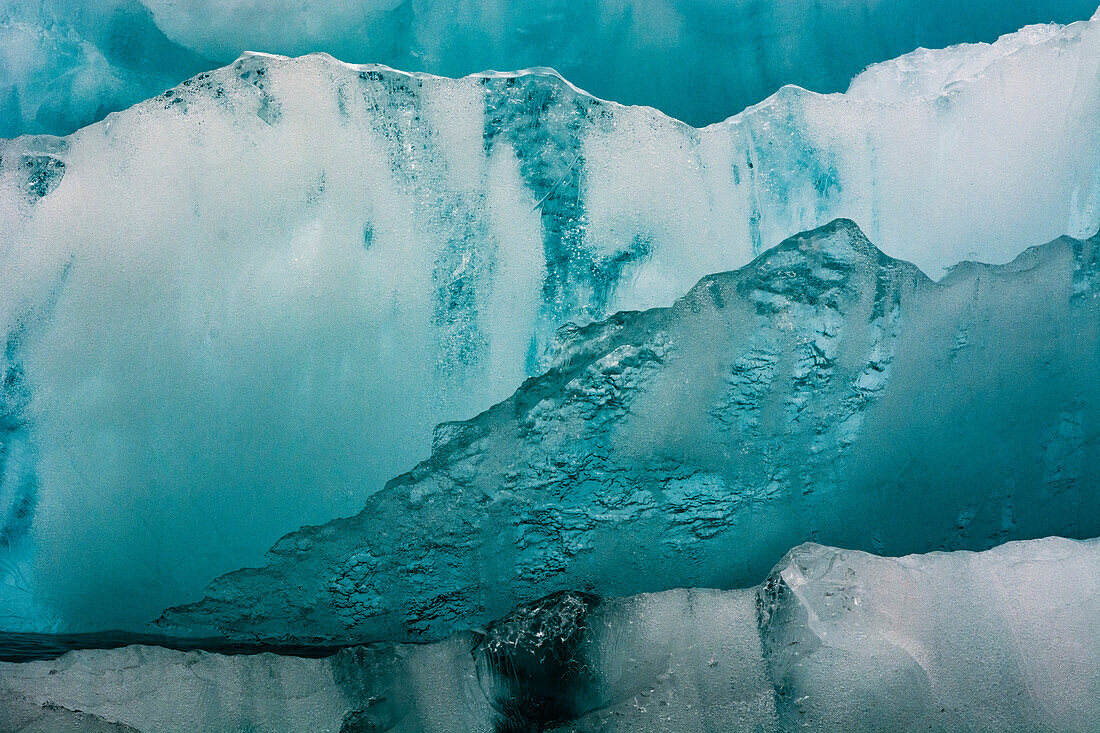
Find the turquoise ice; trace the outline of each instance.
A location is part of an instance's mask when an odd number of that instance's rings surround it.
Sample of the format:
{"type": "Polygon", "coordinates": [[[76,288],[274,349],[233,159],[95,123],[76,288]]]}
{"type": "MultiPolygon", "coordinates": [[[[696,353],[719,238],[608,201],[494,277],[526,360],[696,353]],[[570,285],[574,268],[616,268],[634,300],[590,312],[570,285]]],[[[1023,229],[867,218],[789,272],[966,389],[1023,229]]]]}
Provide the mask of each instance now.
{"type": "Polygon", "coordinates": [[[737,271],[707,277],[670,308],[617,314],[606,321],[565,332],[551,369],[473,420],[440,426],[432,456],[373,495],[359,515],[290,533],[273,547],[262,567],[241,569],[214,582],[202,602],[171,610],[161,621],[170,630],[254,638],[433,639],[504,614],[514,604],[565,588],[620,596],[677,587],[727,587],[753,584],[790,547],[809,540],[894,555],[943,549],[984,549],[1007,540],[1051,535],[1093,537],[1100,531],[1097,352],[1100,348],[1100,239],[1061,239],[1029,250],[1005,266],[963,264],[938,283],[912,265],[885,256],[849,221],[842,220],[792,238],[737,271]]]}
{"type": "Polygon", "coordinates": [[[936,48],[967,41],[989,41],[1029,23],[1069,22],[1086,18],[1096,10],[1095,0],[970,0],[890,0],[871,3],[745,0],[557,0],[546,2],[443,2],[436,0],[343,0],[318,3],[236,0],[8,0],[0,10],[0,138],[27,133],[65,134],[169,88],[196,73],[225,65],[247,50],[294,55],[323,50],[349,62],[382,63],[407,70],[457,76],[485,70],[550,66],[595,95],[628,104],[646,104],[695,125],[719,121],[791,83],[821,92],[841,91],[863,67],[922,46],[936,48]]]}
{"type": "Polygon", "coordinates": [[[1027,247],[1065,235],[1088,237],[1100,226],[1099,21],[1024,29],[993,44],[917,53],[867,70],[845,95],[818,95],[792,86],[725,122],[696,130],[648,108],[600,102],[549,71],[479,75],[458,80],[341,63],[329,57],[249,55],[65,138],[25,137],[0,143],[0,333],[4,334],[1,606],[9,628],[104,628],[144,624],[166,607],[197,598],[214,576],[262,561],[264,551],[285,532],[359,512],[370,495],[429,455],[434,425],[477,415],[553,364],[556,329],[629,310],[669,305],[703,276],[737,268],[788,236],[844,216],[857,222],[886,254],[913,262],[934,278],[964,258],[1006,263],[1027,247]]]}

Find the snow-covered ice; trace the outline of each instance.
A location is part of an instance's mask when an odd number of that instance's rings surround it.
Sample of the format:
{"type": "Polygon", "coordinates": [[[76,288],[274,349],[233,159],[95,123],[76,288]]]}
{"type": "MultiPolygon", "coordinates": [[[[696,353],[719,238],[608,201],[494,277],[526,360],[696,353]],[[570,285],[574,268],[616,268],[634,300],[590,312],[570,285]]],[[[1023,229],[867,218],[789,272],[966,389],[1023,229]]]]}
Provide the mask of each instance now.
{"type": "Polygon", "coordinates": [[[625,103],[653,106],[695,125],[719,121],[791,83],[821,92],[841,91],[863,67],[922,46],[936,48],[967,41],[989,41],[1027,24],[1084,20],[1096,10],[1096,0],[969,0],[877,0],[872,3],[807,0],[546,0],[538,2],[407,0],[345,0],[309,3],[292,0],[7,0],[0,8],[0,138],[26,133],[65,134],[172,86],[198,72],[227,64],[245,51],[255,50],[294,55],[323,50],[347,61],[383,63],[406,70],[458,76],[485,70],[551,66],[596,95],[625,103]]]}

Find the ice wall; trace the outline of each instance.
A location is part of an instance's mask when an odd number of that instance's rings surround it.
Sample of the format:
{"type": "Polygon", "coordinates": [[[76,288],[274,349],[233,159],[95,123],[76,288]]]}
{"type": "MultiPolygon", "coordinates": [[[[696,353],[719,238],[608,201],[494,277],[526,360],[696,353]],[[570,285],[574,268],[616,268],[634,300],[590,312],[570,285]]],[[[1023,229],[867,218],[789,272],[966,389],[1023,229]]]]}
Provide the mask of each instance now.
{"type": "Polygon", "coordinates": [[[382,644],[346,649],[327,659],[178,652],[152,647],[75,651],[53,661],[0,665],[0,726],[7,730],[66,730],[57,721],[79,720],[83,731],[289,730],[418,733],[544,731],[657,733],[944,730],[979,730],[991,732],[1091,731],[1100,717],[1100,543],[1052,538],[1004,545],[983,553],[955,552],[890,558],[803,544],[786,555],[760,587],[731,591],[692,589],[618,598],[566,591],[522,605],[478,632],[463,633],[430,645],[382,644]]]}
{"type": "Polygon", "coordinates": [[[161,622],[170,629],[263,638],[429,639],[490,620],[517,603],[561,588],[582,588],[603,594],[630,594],[676,587],[747,585],[762,577],[787,547],[810,540],[893,554],[948,548],[983,549],[1008,539],[1058,534],[1090,538],[1100,533],[1097,354],[1100,350],[1100,235],[1087,241],[1064,238],[1028,251],[1007,266],[963,265],[935,284],[912,265],[883,256],[850,221],[841,221],[790,239],[740,270],[706,278],[671,308],[616,315],[604,322],[575,330],[559,345],[556,366],[470,422],[441,425],[432,457],[370,498],[361,514],[289,534],[274,545],[264,567],[243,569],[217,579],[202,602],[168,611],[161,622]]]}
{"type": "Polygon", "coordinates": [[[872,3],[746,0],[563,0],[501,3],[494,0],[456,4],[437,0],[350,0],[307,4],[282,0],[260,3],[238,0],[10,0],[0,11],[0,137],[42,132],[64,134],[165,89],[202,70],[226,64],[247,50],[295,55],[323,50],[350,62],[380,63],[455,77],[484,70],[551,66],[596,95],[629,104],[648,104],[695,125],[716,122],[760,100],[790,82],[820,92],[840,91],[863,67],[922,46],[935,48],[966,41],[991,41],[1026,24],[1084,20],[1096,10],[1095,0],[971,0],[885,0],[872,3]]]}
{"type": "Polygon", "coordinates": [[[330,660],[299,658],[266,654],[233,656],[201,652],[177,652],[155,647],[131,646],[113,651],[75,651],[56,661],[3,665],[0,698],[0,729],[14,733],[26,730],[94,732],[101,730],[149,733],[165,731],[249,731],[337,733],[349,702],[335,681],[330,660]]]}
{"type": "Polygon", "coordinates": [[[6,0],[0,7],[0,138],[30,133],[66,134],[158,93],[192,75],[217,64],[165,38],[148,9],[136,0],[6,0]]]}
{"type": "Polygon", "coordinates": [[[192,597],[217,574],[260,561],[263,550],[288,530],[359,511],[368,495],[427,455],[433,425],[471,416],[511,394],[523,378],[543,371],[553,331],[568,320],[585,321],[624,309],[668,304],[704,275],[737,267],[783,237],[845,215],[859,221],[888,254],[909,259],[933,274],[967,256],[1006,262],[1028,245],[1064,234],[1089,235],[1098,227],[1100,19],[1008,37],[993,45],[955,51],[960,69],[980,57],[980,73],[911,95],[893,71],[870,70],[859,94],[820,96],[792,87],[724,123],[697,131],[651,110],[600,102],[548,72],[478,76],[456,80],[341,64],[320,54],[293,60],[253,54],[66,138],[24,138],[0,144],[0,331],[14,335],[4,366],[14,385],[5,419],[26,449],[3,464],[6,537],[0,603],[8,628],[130,626],[192,597]]]}

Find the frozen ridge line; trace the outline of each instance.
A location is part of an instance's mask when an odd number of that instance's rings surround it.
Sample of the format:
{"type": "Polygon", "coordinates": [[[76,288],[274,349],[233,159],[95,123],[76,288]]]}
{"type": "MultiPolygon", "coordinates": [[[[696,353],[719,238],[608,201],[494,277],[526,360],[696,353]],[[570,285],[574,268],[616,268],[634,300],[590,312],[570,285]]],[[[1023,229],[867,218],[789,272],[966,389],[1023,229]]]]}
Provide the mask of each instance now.
{"type": "Polygon", "coordinates": [[[1095,12],[1095,0],[1049,0],[1040,7],[1028,2],[980,0],[948,7],[907,0],[887,0],[870,7],[839,1],[795,0],[781,4],[728,2],[584,0],[562,4],[471,2],[456,10],[452,4],[426,0],[388,6],[365,0],[306,7],[276,0],[259,11],[251,2],[136,0],[12,0],[0,7],[0,136],[11,137],[26,132],[67,133],[205,70],[228,64],[246,48],[292,55],[321,50],[351,61],[367,61],[454,77],[481,69],[550,65],[599,95],[632,104],[649,104],[697,125],[716,121],[763,98],[786,82],[825,92],[842,90],[863,67],[920,46],[943,47],[963,41],[986,41],[1030,23],[1079,21],[1095,12]]]}
{"type": "Polygon", "coordinates": [[[379,644],[348,648],[329,658],[306,659],[268,654],[228,656],[136,646],[108,651],[74,651],[52,661],[0,665],[0,727],[18,732],[79,723],[81,731],[179,731],[214,730],[431,733],[499,733],[524,730],[590,732],[818,731],[979,730],[991,732],[1093,731],[1100,716],[1100,617],[1100,542],[1052,538],[1006,544],[978,554],[961,551],[889,558],[806,543],[788,552],[760,586],[743,590],[680,589],[626,598],[567,591],[522,605],[482,629],[425,645],[379,644]]]}
{"type": "MultiPolygon", "coordinates": [[[[1000,60],[1015,54],[1026,54],[1037,46],[1061,44],[1065,42],[1067,28],[1094,22],[1100,15],[1100,8],[1092,19],[1079,21],[1065,26],[1056,23],[1034,24],[1004,35],[991,43],[963,43],[936,49],[919,48],[896,58],[871,64],[854,77],[843,95],[895,105],[919,97],[928,100],[958,92],[959,86],[975,82],[1000,60]]],[[[820,93],[792,83],[783,85],[771,95],[722,120],[702,126],[695,126],[653,106],[626,104],[610,98],[600,97],[577,86],[551,66],[535,66],[513,70],[488,69],[461,77],[449,77],[425,71],[402,70],[380,63],[352,63],[337,58],[326,52],[313,52],[296,57],[259,51],[244,51],[236,63],[255,58],[287,63],[299,58],[316,57],[354,71],[372,71],[419,80],[446,81],[487,78],[504,79],[537,76],[551,77],[574,92],[605,104],[620,107],[643,107],[661,117],[697,130],[731,123],[752,110],[774,104],[785,94],[798,93],[826,97],[839,93],[820,93]]]]}
{"type": "Polygon", "coordinates": [[[203,601],[167,611],[160,623],[174,632],[278,639],[427,640],[491,621],[518,603],[567,587],[620,596],[679,587],[745,586],[762,577],[785,549],[808,539],[892,554],[939,549],[985,548],[1007,540],[1056,534],[1085,537],[1100,533],[1097,352],[1100,348],[1100,238],[1054,240],[1000,267],[966,262],[937,284],[912,265],[883,255],[851,221],[840,220],[787,240],[738,271],[708,276],[670,308],[620,313],[601,323],[564,330],[549,372],[526,382],[513,396],[470,421],[440,425],[431,457],[369,498],[360,514],[288,534],[271,549],[264,566],[239,570],[214,581],[203,601]]]}
{"type": "MultiPolygon", "coordinates": [[[[955,92],[960,85],[970,83],[979,78],[1001,59],[1016,54],[1027,55],[1036,47],[1048,44],[1055,45],[1062,43],[1062,26],[1049,23],[1026,26],[1013,33],[1002,36],[994,43],[966,43],[942,49],[920,48],[896,58],[873,64],[852,79],[846,94],[885,102],[902,101],[906,98],[917,96],[932,98],[955,92]]],[[[1100,15],[1099,9],[1092,19],[1093,23],[1100,15]]]]}
{"type": "MultiPolygon", "coordinates": [[[[462,81],[464,79],[519,79],[530,76],[537,77],[547,77],[576,94],[584,96],[601,103],[618,107],[631,107],[616,101],[599,98],[573,84],[554,68],[546,66],[534,66],[516,70],[498,70],[490,69],[469,74],[464,77],[454,78],[423,71],[411,71],[394,68],[380,63],[354,63],[343,61],[326,52],[313,52],[295,57],[259,51],[244,51],[232,65],[244,65],[249,62],[257,63],[262,67],[266,62],[279,63],[293,63],[302,59],[314,59],[355,72],[374,73],[388,77],[403,78],[413,81],[442,83],[462,81]]],[[[655,113],[672,121],[690,126],[654,108],[646,107],[655,113]]]]}
{"type": "Polygon", "coordinates": [[[0,505],[0,615],[12,629],[84,631],[138,627],[170,605],[186,602],[220,573],[260,562],[264,550],[288,530],[355,513],[385,481],[428,456],[433,426],[478,414],[548,367],[556,330],[623,311],[667,305],[707,274],[739,268],[774,243],[842,216],[859,222],[888,255],[913,262],[935,277],[963,258],[1007,263],[1028,245],[1065,234],[1086,238],[1100,224],[1100,19],[1059,28],[1041,43],[1012,42],[988,71],[941,97],[886,103],[788,89],[727,122],[697,130],[647,108],[605,103],[546,73],[452,79],[348,66],[324,57],[249,56],[65,138],[26,137],[0,142],[0,331],[5,336],[0,505]]]}

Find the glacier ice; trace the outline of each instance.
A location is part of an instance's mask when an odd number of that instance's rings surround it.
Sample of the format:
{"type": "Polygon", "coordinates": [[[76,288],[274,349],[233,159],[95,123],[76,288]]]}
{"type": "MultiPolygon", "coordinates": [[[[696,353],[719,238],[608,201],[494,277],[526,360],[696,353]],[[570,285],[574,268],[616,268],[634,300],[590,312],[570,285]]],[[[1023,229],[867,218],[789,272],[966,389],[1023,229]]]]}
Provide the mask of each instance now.
{"type": "Polygon", "coordinates": [[[497,617],[519,602],[566,587],[617,595],[684,587],[726,587],[757,581],[787,548],[808,540],[894,554],[949,548],[982,549],[1006,540],[1055,534],[1086,537],[1100,533],[1097,359],[1100,348],[1100,233],[1089,240],[1057,239],[999,267],[965,262],[936,284],[914,266],[885,256],[848,220],[839,221],[785,241],[738,271],[707,277],[670,308],[617,314],[606,321],[566,330],[549,371],[525,383],[513,396],[470,421],[441,425],[432,457],[369,498],[361,514],[290,533],[273,547],[263,567],[238,570],[213,582],[205,600],[168,611],[160,621],[170,629],[258,638],[430,639],[497,617]]]}
{"type": "Polygon", "coordinates": [[[548,72],[482,75],[456,80],[341,64],[321,54],[292,59],[252,54],[66,138],[26,137],[0,143],[0,329],[6,334],[3,431],[11,437],[2,468],[0,612],[10,628],[104,628],[142,624],[168,606],[190,600],[217,574],[260,562],[264,549],[287,531],[358,511],[369,494],[428,455],[433,425],[469,417],[507,397],[524,378],[544,371],[556,328],[628,309],[667,305],[702,276],[739,266],[790,234],[845,216],[858,220],[887,254],[911,260],[934,276],[964,257],[1007,262],[1028,245],[1062,235],[1089,236],[1100,224],[1099,19],[1067,26],[1025,30],[991,45],[923,54],[865,72],[848,95],[818,95],[791,87],[724,123],[696,130],[648,109],[600,102],[548,72]]]}
{"type": "Polygon", "coordinates": [[[518,607],[478,632],[463,632],[428,645],[377,644],[347,648],[328,658],[306,659],[268,654],[245,656],[134,646],[108,651],[80,650],[54,660],[0,665],[0,728],[23,731],[33,724],[80,716],[97,724],[78,730],[175,731],[211,730],[454,733],[521,731],[775,731],[981,730],[990,732],[1091,731],[1100,717],[1100,542],[1051,538],[1003,545],[982,553],[954,552],[889,558],[816,545],[802,545],[789,552],[758,587],[742,590],[681,589],[630,597],[605,597],[566,591],[518,607]]]}
{"type": "Polygon", "coordinates": [[[937,553],[886,560],[868,555],[816,547],[799,548],[790,553],[760,592],[763,649],[777,693],[777,709],[788,728],[802,730],[956,730],[1082,731],[1094,729],[1099,718],[1100,667],[1095,656],[1100,647],[1100,617],[1095,612],[1100,596],[1100,543],[1094,540],[1082,543],[1050,539],[1010,544],[982,553],[937,553]]]}
{"type": "Polygon", "coordinates": [[[245,51],[260,50],[292,55],[321,50],[349,61],[378,62],[405,69],[454,76],[485,70],[551,66],[594,94],[629,104],[648,104],[695,125],[716,122],[765,97],[787,82],[822,92],[840,91],[863,67],[921,46],[937,48],[965,41],[989,41],[1029,23],[1068,22],[1086,18],[1096,10],[1095,0],[1047,0],[1040,4],[1018,0],[882,0],[869,4],[847,2],[694,0],[576,0],[533,3],[470,2],[349,0],[308,4],[286,0],[188,0],[8,0],[0,10],[0,138],[30,133],[66,134],[111,112],[155,95],[196,73],[226,64],[245,51]]]}
{"type": "Polygon", "coordinates": [[[154,95],[209,67],[213,63],[167,39],[157,26],[150,11],[137,0],[7,0],[0,8],[0,138],[29,133],[66,134],[103,118],[107,113],[119,110],[154,95]]]}

